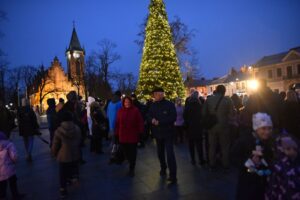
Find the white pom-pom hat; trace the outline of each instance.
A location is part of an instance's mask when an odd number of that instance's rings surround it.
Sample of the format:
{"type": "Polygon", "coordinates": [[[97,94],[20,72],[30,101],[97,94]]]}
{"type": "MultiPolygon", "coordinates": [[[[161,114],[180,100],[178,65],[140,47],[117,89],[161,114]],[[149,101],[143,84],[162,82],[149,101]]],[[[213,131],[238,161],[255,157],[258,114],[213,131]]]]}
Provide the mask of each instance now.
{"type": "Polygon", "coordinates": [[[271,118],[268,114],[264,113],[255,113],[257,114],[253,114],[252,119],[253,126],[253,130],[255,130],[255,131],[260,128],[265,127],[273,127],[273,124],[271,118]]]}

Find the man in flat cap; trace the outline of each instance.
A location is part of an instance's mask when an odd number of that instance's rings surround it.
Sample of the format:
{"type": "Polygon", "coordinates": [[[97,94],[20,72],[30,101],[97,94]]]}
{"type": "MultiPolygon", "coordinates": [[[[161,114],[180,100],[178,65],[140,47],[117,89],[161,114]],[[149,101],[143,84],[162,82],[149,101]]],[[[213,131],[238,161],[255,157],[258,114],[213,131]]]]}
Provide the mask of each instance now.
{"type": "Polygon", "coordinates": [[[157,88],[153,90],[154,102],[151,106],[148,113],[147,119],[149,123],[152,127],[151,126],[152,133],[157,143],[157,152],[160,163],[161,169],[160,174],[162,177],[166,176],[166,169],[169,168],[169,177],[168,181],[172,184],[177,184],[177,178],[176,173],[177,169],[175,156],[174,151],[173,143],[174,139],[173,138],[175,134],[174,122],[176,121],[176,109],[174,104],[164,98],[164,90],[161,88],[157,88]],[[165,151],[167,155],[167,162],[166,164],[165,151]]]}

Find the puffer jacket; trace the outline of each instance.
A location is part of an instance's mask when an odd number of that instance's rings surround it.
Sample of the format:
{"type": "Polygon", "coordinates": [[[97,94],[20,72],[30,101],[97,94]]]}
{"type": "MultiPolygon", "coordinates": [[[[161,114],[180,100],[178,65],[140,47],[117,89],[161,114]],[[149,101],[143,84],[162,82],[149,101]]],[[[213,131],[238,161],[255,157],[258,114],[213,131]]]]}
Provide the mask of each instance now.
{"type": "Polygon", "coordinates": [[[78,161],[80,158],[80,149],[81,135],[80,128],[71,121],[64,121],[66,122],[62,122],[60,127],[55,131],[55,134],[53,142],[52,149],[51,149],[53,154],[59,162],[66,163],[78,161]]]}
{"type": "Polygon", "coordinates": [[[17,152],[15,147],[14,144],[7,140],[1,140],[0,143],[0,181],[2,181],[6,180],[12,176],[16,174],[15,164],[17,160],[17,152]]]}

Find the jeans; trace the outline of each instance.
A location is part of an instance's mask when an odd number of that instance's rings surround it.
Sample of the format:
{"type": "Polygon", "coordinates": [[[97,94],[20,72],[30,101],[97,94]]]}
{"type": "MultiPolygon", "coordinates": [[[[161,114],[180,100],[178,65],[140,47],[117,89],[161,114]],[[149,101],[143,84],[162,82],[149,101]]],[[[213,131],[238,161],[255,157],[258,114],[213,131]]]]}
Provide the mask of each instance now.
{"type": "Polygon", "coordinates": [[[68,163],[59,163],[59,169],[60,183],[60,187],[64,189],[66,189],[67,183],[67,181],[73,178],[79,178],[79,175],[78,162],[70,162],[68,163]]]}
{"type": "Polygon", "coordinates": [[[11,176],[9,179],[2,181],[0,181],[0,198],[2,199],[6,198],[6,193],[8,183],[12,194],[12,197],[16,198],[19,194],[17,186],[17,179],[16,175],[11,176]]]}
{"type": "Polygon", "coordinates": [[[135,143],[123,143],[122,142],[121,147],[124,153],[127,160],[129,161],[130,169],[132,172],[135,168],[136,161],[137,155],[137,144],[135,143]]]}
{"type": "Polygon", "coordinates": [[[31,156],[33,147],[34,140],[34,136],[24,136],[23,138],[26,152],[28,156],[31,156]]]}
{"type": "Polygon", "coordinates": [[[176,179],[177,169],[176,160],[174,150],[173,138],[171,136],[170,138],[156,139],[157,145],[157,152],[161,167],[161,170],[166,170],[168,165],[170,174],[170,178],[175,179],[176,179]],[[167,163],[166,165],[165,153],[166,151],[167,157],[167,163]]]}

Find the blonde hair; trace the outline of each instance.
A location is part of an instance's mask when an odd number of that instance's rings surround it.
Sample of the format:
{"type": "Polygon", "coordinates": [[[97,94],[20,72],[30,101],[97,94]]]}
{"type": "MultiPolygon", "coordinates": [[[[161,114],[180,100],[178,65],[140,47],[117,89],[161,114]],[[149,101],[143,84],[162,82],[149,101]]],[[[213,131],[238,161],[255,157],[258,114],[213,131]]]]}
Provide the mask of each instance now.
{"type": "Polygon", "coordinates": [[[292,90],[288,90],[290,91],[287,91],[286,101],[293,102],[297,102],[298,100],[296,92],[292,90]]]}

